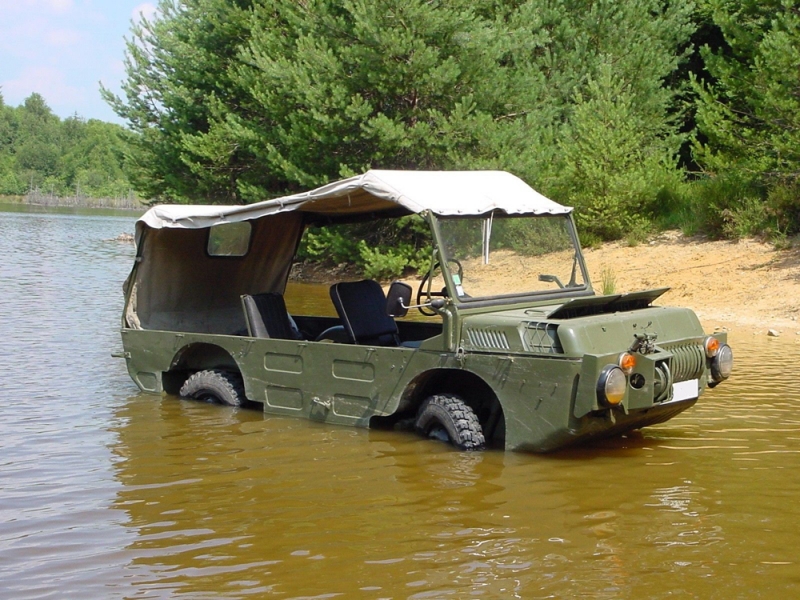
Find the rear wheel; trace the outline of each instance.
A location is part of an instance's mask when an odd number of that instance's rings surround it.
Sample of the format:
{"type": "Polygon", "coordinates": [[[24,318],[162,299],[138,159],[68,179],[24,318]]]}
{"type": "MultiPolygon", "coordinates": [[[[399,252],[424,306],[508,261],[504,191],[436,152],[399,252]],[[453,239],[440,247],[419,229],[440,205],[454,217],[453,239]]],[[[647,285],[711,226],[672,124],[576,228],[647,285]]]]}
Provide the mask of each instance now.
{"type": "Polygon", "coordinates": [[[474,412],[460,397],[449,394],[438,394],[427,398],[419,409],[415,425],[416,430],[425,437],[446,441],[462,450],[482,450],[485,446],[485,438],[479,420],[474,412]]]}
{"type": "Polygon", "coordinates": [[[243,382],[240,374],[219,370],[204,370],[196,373],[189,377],[181,388],[179,394],[183,397],[215,402],[232,406],[242,406],[246,401],[243,382]]]}

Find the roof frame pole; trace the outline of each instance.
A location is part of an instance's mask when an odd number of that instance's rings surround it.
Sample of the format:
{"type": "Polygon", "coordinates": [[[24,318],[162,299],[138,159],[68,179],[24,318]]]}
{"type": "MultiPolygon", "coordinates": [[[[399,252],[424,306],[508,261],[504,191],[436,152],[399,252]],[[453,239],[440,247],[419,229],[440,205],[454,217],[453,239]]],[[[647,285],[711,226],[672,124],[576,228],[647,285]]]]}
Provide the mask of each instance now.
{"type": "Polygon", "coordinates": [[[493,222],[494,210],[482,222],[483,256],[483,265],[489,265],[490,243],[493,222]]]}

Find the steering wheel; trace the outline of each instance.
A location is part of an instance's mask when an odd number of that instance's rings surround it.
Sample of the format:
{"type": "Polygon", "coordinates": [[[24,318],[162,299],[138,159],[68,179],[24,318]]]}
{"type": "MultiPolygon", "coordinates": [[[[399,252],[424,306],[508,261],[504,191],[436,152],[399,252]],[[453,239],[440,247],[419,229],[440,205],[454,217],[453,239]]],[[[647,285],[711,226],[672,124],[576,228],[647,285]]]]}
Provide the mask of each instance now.
{"type": "MultiPolygon", "coordinates": [[[[417,291],[416,302],[419,312],[426,316],[435,316],[437,313],[433,310],[422,305],[429,303],[433,297],[449,297],[446,288],[442,288],[439,292],[433,291],[429,289],[425,289],[430,277],[441,265],[438,260],[429,271],[427,271],[421,280],[417,291]]],[[[447,263],[454,263],[457,267],[457,274],[459,282],[463,282],[463,268],[460,262],[455,259],[448,259],[447,263]]]]}

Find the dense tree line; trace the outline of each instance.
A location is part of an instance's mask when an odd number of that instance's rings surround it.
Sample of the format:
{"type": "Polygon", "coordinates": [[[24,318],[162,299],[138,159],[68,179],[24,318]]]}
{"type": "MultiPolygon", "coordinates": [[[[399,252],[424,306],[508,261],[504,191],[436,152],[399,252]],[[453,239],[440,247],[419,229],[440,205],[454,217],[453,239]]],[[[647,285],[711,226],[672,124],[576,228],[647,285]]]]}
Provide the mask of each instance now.
{"type": "Polygon", "coordinates": [[[57,196],[80,195],[94,197],[119,197],[128,195],[131,187],[123,170],[125,139],[132,135],[120,126],[96,120],[87,121],[77,116],[62,120],[52,112],[41,95],[34,93],[18,107],[6,106],[0,94],[0,195],[24,195],[34,190],[57,196]]]}
{"type": "Polygon", "coordinates": [[[160,17],[134,25],[127,52],[127,75],[121,98],[103,90],[106,98],[131,129],[125,162],[134,187],[147,197],[172,201],[251,202],[303,189],[372,168],[447,169],[497,168],[511,171],[557,201],[575,206],[586,239],[642,238],[655,227],[676,226],[730,237],[761,232],[783,237],[800,231],[800,133],[800,10],[795,0],[280,0],[160,0],[160,17]]]}

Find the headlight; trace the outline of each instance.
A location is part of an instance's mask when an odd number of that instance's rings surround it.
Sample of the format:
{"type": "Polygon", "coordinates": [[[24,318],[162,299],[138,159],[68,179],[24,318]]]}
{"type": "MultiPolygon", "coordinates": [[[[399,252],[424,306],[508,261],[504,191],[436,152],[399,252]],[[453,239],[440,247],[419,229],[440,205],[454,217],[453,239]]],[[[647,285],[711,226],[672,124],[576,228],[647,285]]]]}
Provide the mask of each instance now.
{"type": "Polygon", "coordinates": [[[607,404],[613,406],[619,405],[623,400],[627,384],[627,379],[621,368],[616,365],[607,365],[602,371],[598,380],[597,387],[598,399],[607,404]]]}
{"type": "Polygon", "coordinates": [[[722,344],[711,362],[711,373],[714,381],[719,382],[724,380],[730,377],[733,365],[733,356],[732,349],[726,344],[722,344]]]}

